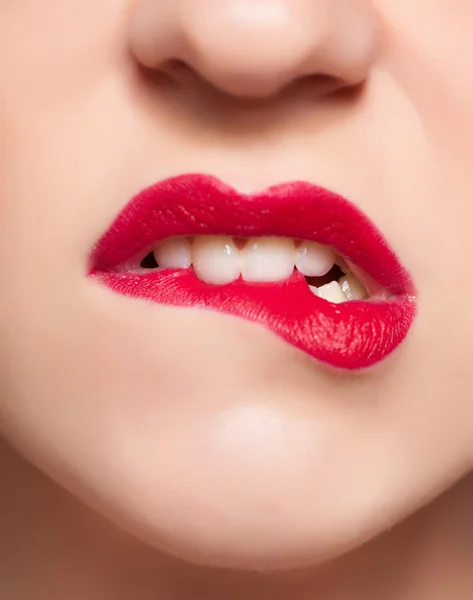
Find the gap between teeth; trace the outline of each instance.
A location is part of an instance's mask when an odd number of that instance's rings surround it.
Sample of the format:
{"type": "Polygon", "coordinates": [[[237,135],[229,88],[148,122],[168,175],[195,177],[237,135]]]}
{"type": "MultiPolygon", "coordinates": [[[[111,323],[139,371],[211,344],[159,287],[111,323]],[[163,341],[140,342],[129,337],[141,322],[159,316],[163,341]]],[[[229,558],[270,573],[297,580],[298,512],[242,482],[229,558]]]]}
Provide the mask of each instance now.
{"type": "Polygon", "coordinates": [[[249,282],[275,282],[285,280],[291,276],[295,268],[303,275],[311,278],[325,276],[337,263],[346,274],[338,280],[319,286],[309,285],[310,290],[315,294],[330,302],[337,303],[366,298],[368,294],[361,282],[351,273],[347,272],[346,264],[331,248],[311,241],[295,241],[291,239],[279,237],[267,237],[251,238],[238,245],[232,237],[222,236],[196,236],[192,239],[184,238],[172,238],[162,241],[153,252],[154,257],[160,268],[169,268],[186,269],[192,266],[197,277],[208,284],[223,285],[230,283],[240,278],[249,282]]]}

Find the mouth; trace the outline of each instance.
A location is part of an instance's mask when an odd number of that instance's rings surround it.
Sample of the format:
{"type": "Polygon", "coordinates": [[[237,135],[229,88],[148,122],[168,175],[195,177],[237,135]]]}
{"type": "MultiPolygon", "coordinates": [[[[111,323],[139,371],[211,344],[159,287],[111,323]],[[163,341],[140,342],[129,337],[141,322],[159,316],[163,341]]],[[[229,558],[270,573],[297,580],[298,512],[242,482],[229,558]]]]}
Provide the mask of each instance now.
{"type": "Polygon", "coordinates": [[[89,275],[116,293],[167,305],[212,309],[261,324],[290,344],[331,367],[354,370],[369,367],[388,357],[406,337],[416,314],[414,286],[410,276],[377,228],[358,208],[337,194],[305,182],[294,182],[273,187],[260,194],[243,195],[214,178],[201,175],[186,175],[163,181],[144,190],[131,200],[96,244],[91,254],[89,275]]]}

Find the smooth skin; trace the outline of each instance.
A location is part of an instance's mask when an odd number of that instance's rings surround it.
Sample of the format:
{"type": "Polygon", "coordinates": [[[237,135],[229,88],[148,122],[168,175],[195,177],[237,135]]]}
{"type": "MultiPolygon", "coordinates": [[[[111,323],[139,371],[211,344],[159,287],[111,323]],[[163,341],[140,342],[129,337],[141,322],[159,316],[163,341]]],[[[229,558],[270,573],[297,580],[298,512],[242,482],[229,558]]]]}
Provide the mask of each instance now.
{"type": "Polygon", "coordinates": [[[473,106],[473,3],[469,0],[75,0],[0,0],[0,254],[0,484],[0,597],[10,600],[188,600],[193,598],[263,600],[466,600],[473,596],[473,380],[471,374],[473,329],[471,261],[473,106]],[[158,306],[114,295],[86,276],[90,248],[133,194],[154,181],[188,172],[210,173],[246,193],[297,178],[328,187],[351,199],[377,224],[413,276],[418,292],[418,318],[406,341],[386,362],[363,373],[330,372],[255,324],[207,311],[158,306]]]}

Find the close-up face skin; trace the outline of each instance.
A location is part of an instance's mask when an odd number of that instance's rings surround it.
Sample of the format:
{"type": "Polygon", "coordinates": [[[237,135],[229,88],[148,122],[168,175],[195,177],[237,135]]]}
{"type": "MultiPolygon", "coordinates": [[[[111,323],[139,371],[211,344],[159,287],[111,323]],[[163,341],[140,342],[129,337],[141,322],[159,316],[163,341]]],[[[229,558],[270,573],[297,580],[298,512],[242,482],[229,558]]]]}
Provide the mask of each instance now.
{"type": "Polygon", "coordinates": [[[235,569],[289,570],[321,565],[364,545],[431,502],[467,476],[473,467],[473,330],[471,261],[473,106],[473,2],[465,0],[0,0],[0,280],[0,436],[21,456],[93,510],[154,549],[198,565],[235,569]]]}

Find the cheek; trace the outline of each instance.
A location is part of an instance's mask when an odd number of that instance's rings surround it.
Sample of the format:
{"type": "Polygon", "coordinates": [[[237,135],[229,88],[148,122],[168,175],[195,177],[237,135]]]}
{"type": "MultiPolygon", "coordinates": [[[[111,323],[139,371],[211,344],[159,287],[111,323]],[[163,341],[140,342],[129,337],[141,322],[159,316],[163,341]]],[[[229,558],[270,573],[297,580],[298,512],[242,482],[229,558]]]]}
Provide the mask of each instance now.
{"type": "MultiPolygon", "coordinates": [[[[69,0],[49,0],[45,9],[44,3],[28,0],[0,3],[0,246],[0,275],[5,293],[0,294],[0,354],[3,367],[0,376],[12,393],[7,393],[0,413],[17,412],[8,402],[23,398],[25,411],[31,410],[32,427],[40,425],[46,431],[57,413],[54,405],[61,397],[61,381],[79,379],[88,369],[85,351],[81,350],[71,320],[78,318],[78,306],[84,298],[80,287],[88,250],[101,225],[89,222],[85,209],[98,205],[100,193],[105,194],[111,178],[99,164],[98,157],[108,155],[113,165],[110,148],[119,153],[106,126],[99,127],[108,106],[117,106],[118,100],[116,71],[122,62],[124,31],[128,2],[119,0],[97,2],[69,0]]],[[[85,331],[81,341],[90,349],[88,335],[85,331]]],[[[93,330],[93,319],[88,324],[93,330]]]]}
{"type": "Polygon", "coordinates": [[[473,290],[473,281],[469,274],[471,268],[473,205],[470,194],[473,187],[472,153],[473,146],[473,54],[467,49],[471,47],[471,24],[473,20],[473,4],[467,0],[419,0],[415,3],[404,0],[397,2],[378,0],[378,6],[386,27],[386,43],[382,66],[394,81],[416,121],[418,144],[412,144],[411,128],[403,127],[398,113],[393,113],[389,118],[399,122],[401,138],[397,140],[392,164],[402,165],[393,181],[406,180],[391,199],[393,203],[402,203],[405,214],[404,236],[409,240],[409,260],[419,285],[419,301],[429,314],[432,329],[437,333],[438,353],[444,352],[444,360],[453,370],[466,372],[465,352],[469,352],[473,331],[473,319],[469,299],[473,290]]]}
{"type": "Polygon", "coordinates": [[[51,232],[60,227],[55,221],[58,215],[58,206],[54,206],[55,202],[67,203],[70,215],[80,204],[80,199],[73,200],[77,182],[73,180],[86,165],[81,164],[87,148],[91,147],[90,132],[95,126],[90,108],[105,86],[123,44],[124,8],[128,3],[119,0],[99,2],[68,0],[49,0],[45,9],[44,3],[27,0],[0,5],[0,122],[2,163],[0,167],[0,184],[2,188],[2,234],[7,230],[8,239],[2,238],[5,243],[5,256],[10,256],[19,237],[23,245],[33,244],[37,252],[41,252],[51,232]],[[43,239],[31,235],[30,224],[37,231],[41,225],[45,232],[43,239]],[[88,121],[89,143],[83,136],[78,135],[88,121]],[[70,183],[61,190],[62,180],[66,180],[70,183]]]}
{"type": "Polygon", "coordinates": [[[40,102],[47,99],[55,108],[59,108],[75,93],[82,95],[86,93],[92,82],[103,75],[104,65],[112,63],[118,53],[122,56],[128,16],[129,0],[103,0],[99,3],[89,0],[48,0],[47,4],[33,0],[21,0],[0,6],[0,66],[2,74],[2,83],[14,83],[15,93],[14,102],[40,102]],[[29,100],[20,94],[31,92],[29,100]]]}
{"type": "Polygon", "coordinates": [[[443,148],[446,161],[456,161],[461,157],[465,158],[465,150],[470,148],[473,131],[473,118],[471,108],[473,101],[473,54],[467,50],[471,45],[471,24],[473,20],[473,4],[468,0],[419,0],[414,4],[406,0],[391,2],[387,0],[378,0],[379,10],[383,17],[386,29],[386,39],[384,60],[387,68],[399,84],[406,97],[412,104],[423,127],[426,138],[440,152],[443,148]]]}

